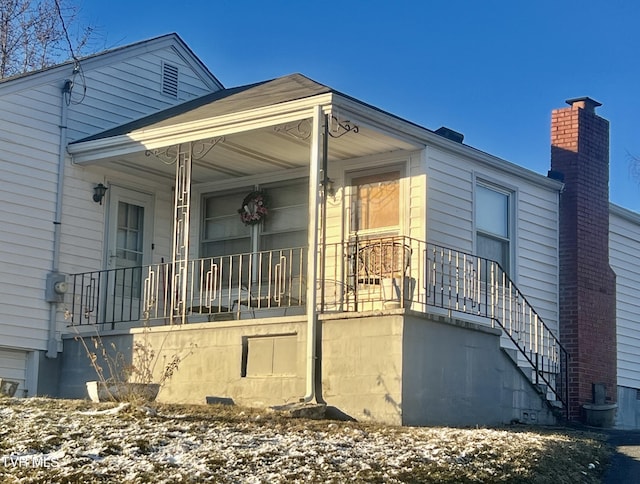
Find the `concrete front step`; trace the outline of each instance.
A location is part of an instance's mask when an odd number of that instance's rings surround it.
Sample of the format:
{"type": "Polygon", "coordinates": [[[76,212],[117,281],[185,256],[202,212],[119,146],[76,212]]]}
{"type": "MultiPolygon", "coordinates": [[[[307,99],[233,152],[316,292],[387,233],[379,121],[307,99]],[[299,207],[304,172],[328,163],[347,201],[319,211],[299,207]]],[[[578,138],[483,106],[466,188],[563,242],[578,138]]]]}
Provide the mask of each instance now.
{"type": "MultiPolygon", "coordinates": [[[[523,361],[521,356],[519,350],[502,346],[501,349],[510,358],[520,371],[529,381],[543,399],[555,409],[562,409],[563,407],[562,403],[556,399],[555,394],[550,389],[543,379],[536,384],[535,381],[536,374],[534,369],[528,361],[523,361]]],[[[549,379],[552,375],[548,375],[549,379]]]]}

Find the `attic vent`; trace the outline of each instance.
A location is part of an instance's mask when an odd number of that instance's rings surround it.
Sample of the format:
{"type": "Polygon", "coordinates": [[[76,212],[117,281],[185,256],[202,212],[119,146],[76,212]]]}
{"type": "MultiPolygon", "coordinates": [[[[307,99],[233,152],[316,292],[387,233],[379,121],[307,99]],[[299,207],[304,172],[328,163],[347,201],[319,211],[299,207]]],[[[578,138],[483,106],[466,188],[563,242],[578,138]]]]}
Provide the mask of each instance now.
{"type": "Polygon", "coordinates": [[[178,67],[167,63],[162,63],[162,93],[173,98],[177,98],[178,94],[178,67]]]}

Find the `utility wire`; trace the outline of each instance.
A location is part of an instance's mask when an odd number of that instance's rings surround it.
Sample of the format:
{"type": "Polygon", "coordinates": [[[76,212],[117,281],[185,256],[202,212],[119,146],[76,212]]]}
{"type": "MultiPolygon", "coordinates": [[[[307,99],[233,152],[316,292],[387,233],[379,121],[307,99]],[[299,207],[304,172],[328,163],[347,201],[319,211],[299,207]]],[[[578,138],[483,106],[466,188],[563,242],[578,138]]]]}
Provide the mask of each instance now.
{"type": "Polygon", "coordinates": [[[67,97],[67,105],[72,104],[78,104],[82,103],[86,95],[86,81],[80,61],[76,56],[69,35],[62,12],[59,0],[54,0],[55,5],[65,38],[67,42],[74,64],[73,76],[67,97]],[[75,84],[76,76],[79,76],[82,82],[83,90],[82,94],[79,100],[76,101],[72,101],[72,91],[75,84]]]}
{"type": "Polygon", "coordinates": [[[78,60],[75,54],[66,26],[64,18],[62,14],[60,5],[59,0],[54,0],[56,8],[61,24],[72,58],[76,63],[78,60]]]}

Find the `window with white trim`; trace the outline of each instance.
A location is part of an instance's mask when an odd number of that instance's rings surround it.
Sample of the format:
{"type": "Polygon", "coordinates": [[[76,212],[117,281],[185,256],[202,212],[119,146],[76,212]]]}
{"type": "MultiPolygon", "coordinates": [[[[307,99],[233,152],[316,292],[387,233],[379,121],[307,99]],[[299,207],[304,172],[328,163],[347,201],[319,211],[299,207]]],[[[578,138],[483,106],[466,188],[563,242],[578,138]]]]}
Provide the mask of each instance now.
{"type": "Polygon", "coordinates": [[[506,272],[510,272],[511,260],[511,243],[512,231],[511,214],[512,192],[503,188],[485,182],[477,182],[475,195],[476,254],[481,257],[497,261],[506,272]]]}
{"type": "Polygon", "coordinates": [[[351,231],[362,235],[387,233],[391,235],[399,233],[400,224],[400,169],[351,177],[352,195],[353,199],[352,210],[351,231]]]}
{"type": "Polygon", "coordinates": [[[238,209],[242,200],[242,193],[247,193],[253,190],[253,187],[245,187],[230,193],[215,194],[204,196],[202,208],[201,257],[220,256],[252,252],[252,232],[251,227],[242,223],[238,214],[238,209]]]}
{"type": "Polygon", "coordinates": [[[259,245],[261,250],[272,250],[286,248],[306,247],[307,243],[308,209],[308,183],[306,179],[293,182],[285,182],[261,186],[268,196],[269,206],[269,213],[261,228],[259,245]]]}
{"type": "Polygon", "coordinates": [[[287,248],[305,247],[307,243],[308,197],[308,181],[303,179],[240,188],[230,192],[205,195],[203,199],[201,241],[201,257],[218,256],[252,252],[255,246],[259,250],[273,250],[287,248]],[[267,197],[268,214],[262,223],[250,226],[245,225],[241,220],[238,211],[244,195],[257,189],[264,191],[267,197]]]}

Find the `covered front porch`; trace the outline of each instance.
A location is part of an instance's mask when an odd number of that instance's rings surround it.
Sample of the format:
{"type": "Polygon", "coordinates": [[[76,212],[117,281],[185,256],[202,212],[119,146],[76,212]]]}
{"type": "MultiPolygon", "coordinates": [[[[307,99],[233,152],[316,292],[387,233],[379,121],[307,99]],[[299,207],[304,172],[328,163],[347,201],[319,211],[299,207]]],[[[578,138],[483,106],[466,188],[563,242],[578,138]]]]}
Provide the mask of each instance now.
{"type": "Polygon", "coordinates": [[[76,264],[68,280],[66,324],[112,331],[148,324],[166,326],[247,321],[255,326],[274,318],[295,317],[305,322],[306,399],[313,399],[318,358],[317,318],[329,314],[371,317],[383,311],[403,311],[448,318],[458,314],[471,324],[502,329],[505,345],[516,353],[514,361],[525,365],[534,384],[544,386],[549,398],[566,402],[566,355],[560,343],[497,262],[427,242],[424,150],[423,129],[336,92],[297,74],[272,81],[218,92],[151,116],[68,145],[74,164],[103,177],[107,190],[103,265],[93,268],[89,262],[76,264]],[[155,194],[136,190],[137,180],[152,178],[160,188],[155,194]],[[155,202],[171,191],[173,202],[170,213],[159,209],[155,202]],[[111,184],[109,173],[118,173],[120,182],[111,184]]]}
{"type": "Polygon", "coordinates": [[[102,193],[93,199],[105,204],[104,261],[100,268],[76,262],[73,273],[87,273],[88,281],[76,280],[83,288],[84,302],[72,301],[74,308],[82,306],[83,320],[74,314],[74,324],[132,322],[142,317],[183,324],[193,314],[239,313],[241,307],[305,306],[308,301],[315,312],[316,287],[305,282],[327,279],[325,271],[334,271],[335,288],[320,283],[321,293],[335,291],[334,299],[343,301],[348,271],[343,263],[327,268],[324,254],[332,249],[331,258],[343,258],[342,250],[359,250],[360,240],[410,236],[426,241],[424,217],[410,220],[410,207],[402,198],[410,198],[411,172],[424,145],[416,137],[402,131],[396,118],[353,100],[298,74],[263,83],[220,91],[157,114],[69,144],[73,164],[104,178],[102,193]],[[144,178],[156,180],[155,194],[135,186],[144,178]],[[172,214],[160,207],[158,200],[171,192],[173,200],[172,214]]]}

